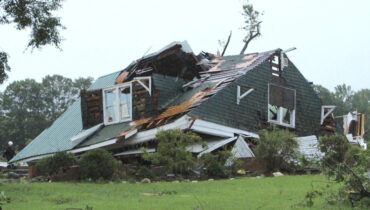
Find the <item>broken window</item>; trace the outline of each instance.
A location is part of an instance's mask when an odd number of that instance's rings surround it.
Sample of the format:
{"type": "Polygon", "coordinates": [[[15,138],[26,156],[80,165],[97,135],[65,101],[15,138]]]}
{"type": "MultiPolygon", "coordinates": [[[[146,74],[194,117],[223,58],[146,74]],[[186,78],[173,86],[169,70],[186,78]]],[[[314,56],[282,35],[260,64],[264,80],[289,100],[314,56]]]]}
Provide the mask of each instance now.
{"type": "Polygon", "coordinates": [[[110,124],[122,122],[129,121],[132,119],[132,108],[131,83],[127,84],[121,85],[115,87],[109,88],[103,90],[104,104],[104,123],[106,124],[110,124]]]}
{"type": "Polygon", "coordinates": [[[295,125],[295,90],[278,86],[276,85],[269,84],[269,93],[268,116],[268,121],[277,124],[290,127],[294,127],[295,125]]]}

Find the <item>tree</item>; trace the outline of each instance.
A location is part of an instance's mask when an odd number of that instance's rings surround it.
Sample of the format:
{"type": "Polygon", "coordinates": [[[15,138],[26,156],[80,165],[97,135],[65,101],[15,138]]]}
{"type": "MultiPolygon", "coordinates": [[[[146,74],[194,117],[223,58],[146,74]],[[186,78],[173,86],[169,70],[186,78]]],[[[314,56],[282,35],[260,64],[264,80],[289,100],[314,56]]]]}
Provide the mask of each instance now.
{"type": "Polygon", "coordinates": [[[339,85],[335,88],[335,92],[332,92],[326,88],[320,85],[314,85],[313,87],[316,92],[320,98],[322,102],[323,105],[335,105],[336,107],[334,111],[335,115],[343,115],[351,111],[352,111],[351,102],[352,96],[351,91],[347,91],[351,89],[350,86],[346,86],[344,83],[343,85],[339,85]]]}
{"type": "Polygon", "coordinates": [[[43,113],[43,86],[32,79],[27,79],[22,81],[16,81],[7,86],[2,96],[3,119],[0,126],[4,128],[3,134],[7,140],[12,140],[19,146],[23,147],[27,138],[35,138],[48,124],[43,113]]]}
{"type": "Polygon", "coordinates": [[[53,76],[47,75],[49,76],[44,77],[42,81],[43,91],[43,98],[45,105],[45,110],[46,118],[49,122],[53,122],[55,120],[77,99],[79,95],[79,91],[83,89],[87,89],[91,84],[93,80],[92,77],[83,78],[81,77],[72,81],[72,79],[64,77],[60,75],[51,75],[53,76]]]}
{"type": "Polygon", "coordinates": [[[73,83],[70,78],[66,78],[60,75],[55,75],[51,76],[49,75],[44,77],[42,81],[42,86],[44,87],[43,96],[43,101],[45,104],[45,112],[46,118],[49,122],[53,122],[63,111],[73,103],[74,99],[74,95],[72,92],[72,87],[73,83]]]}
{"type": "Polygon", "coordinates": [[[242,15],[244,16],[245,20],[245,24],[246,25],[241,28],[247,31],[247,34],[244,39],[244,45],[240,53],[240,54],[244,54],[244,53],[248,46],[250,42],[261,35],[260,30],[260,25],[262,21],[260,20],[260,16],[264,15],[263,14],[256,10],[254,10],[253,6],[248,0],[243,6],[243,11],[242,15]]]}
{"type": "Polygon", "coordinates": [[[85,78],[82,77],[75,79],[73,83],[73,87],[75,88],[75,91],[79,92],[79,90],[86,89],[88,89],[91,85],[94,80],[95,79],[91,77],[87,77],[85,78]]]}
{"type": "MultiPolygon", "coordinates": [[[[60,22],[60,18],[55,16],[53,12],[61,8],[61,4],[62,0],[0,0],[0,24],[15,24],[17,30],[30,30],[30,38],[26,48],[39,48],[45,45],[55,45],[58,49],[62,39],[60,35],[59,30],[64,28],[60,22]]],[[[0,84],[2,84],[7,77],[7,71],[11,71],[8,63],[8,53],[0,51],[0,84]]]]}
{"type": "MultiPolygon", "coordinates": [[[[355,203],[369,207],[370,203],[370,177],[369,173],[370,169],[370,150],[363,150],[358,147],[350,145],[344,136],[338,135],[333,135],[319,138],[319,149],[325,154],[321,161],[326,176],[341,184],[341,187],[338,194],[338,198],[348,198],[353,208],[355,203]]],[[[336,201],[344,200],[336,198],[336,201]]]]}
{"type": "Polygon", "coordinates": [[[34,79],[28,79],[14,82],[8,85],[4,92],[0,96],[0,143],[3,144],[10,140],[14,141],[21,149],[28,141],[33,139],[43,130],[49,126],[57,118],[78,98],[79,90],[90,86],[93,78],[79,78],[73,81],[71,79],[58,75],[44,77],[41,83],[37,83],[34,79]]]}

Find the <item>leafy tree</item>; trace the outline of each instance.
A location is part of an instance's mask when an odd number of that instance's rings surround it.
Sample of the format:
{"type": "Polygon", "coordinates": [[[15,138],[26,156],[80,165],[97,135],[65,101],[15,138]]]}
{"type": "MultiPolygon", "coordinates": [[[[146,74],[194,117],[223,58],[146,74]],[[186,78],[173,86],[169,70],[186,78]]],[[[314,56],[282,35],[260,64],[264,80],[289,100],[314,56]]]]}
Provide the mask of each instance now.
{"type": "Polygon", "coordinates": [[[197,142],[201,142],[202,139],[197,134],[190,132],[184,132],[178,129],[171,130],[164,130],[157,133],[156,137],[158,140],[157,153],[146,153],[143,155],[143,159],[150,162],[155,165],[164,165],[169,173],[186,174],[195,166],[196,162],[196,158],[192,156],[191,152],[187,151],[185,148],[197,142]]]}
{"type": "Polygon", "coordinates": [[[363,151],[362,149],[349,145],[344,136],[336,135],[320,138],[319,145],[321,150],[325,155],[322,159],[322,164],[324,169],[325,175],[339,183],[343,184],[337,195],[336,201],[344,200],[340,198],[344,198],[350,202],[353,208],[356,203],[368,207],[370,206],[370,150],[363,151]]]}
{"type": "MultiPolygon", "coordinates": [[[[60,35],[59,30],[64,28],[60,22],[60,18],[56,16],[52,13],[60,8],[62,0],[2,0],[0,3],[0,24],[14,24],[17,30],[30,30],[30,39],[26,47],[35,48],[39,48],[45,45],[49,45],[50,44],[59,47],[60,43],[62,39],[60,35]]],[[[7,77],[7,71],[11,71],[8,63],[8,53],[0,51],[0,84],[2,84],[7,77]]]]}
{"type": "Polygon", "coordinates": [[[69,106],[73,103],[74,95],[72,92],[72,87],[73,83],[70,78],[66,78],[60,75],[55,75],[51,76],[49,75],[44,77],[42,81],[42,85],[44,88],[43,97],[45,105],[45,109],[46,119],[51,122],[52,122],[69,106]]]}
{"type": "Polygon", "coordinates": [[[344,84],[340,85],[337,85],[335,88],[335,96],[344,102],[350,102],[352,98],[354,93],[351,88],[351,86],[348,86],[344,84]]]}
{"type": "Polygon", "coordinates": [[[7,141],[12,140],[19,146],[23,147],[27,138],[34,138],[48,125],[43,112],[44,103],[43,105],[43,86],[32,79],[27,79],[22,81],[16,81],[10,84],[5,90],[2,97],[2,107],[4,116],[0,126],[5,129],[3,132],[7,141]]]}
{"type": "Polygon", "coordinates": [[[45,76],[40,84],[32,79],[28,79],[11,83],[0,96],[0,144],[4,145],[7,141],[12,140],[21,148],[28,142],[36,137],[40,132],[46,128],[58,117],[78,98],[79,90],[91,85],[92,78],[79,78],[73,81],[71,79],[63,77],[59,75],[45,76]]]}
{"type": "Polygon", "coordinates": [[[298,154],[298,143],[294,138],[295,136],[287,130],[278,130],[274,128],[270,131],[266,130],[260,131],[260,138],[258,143],[254,151],[255,154],[258,161],[266,165],[266,169],[270,172],[277,171],[275,170],[291,171],[292,169],[293,160],[297,160],[298,154]]]}
{"type": "Polygon", "coordinates": [[[91,85],[94,79],[95,78],[90,77],[82,78],[84,77],[80,77],[76,79],[75,79],[73,83],[74,91],[75,91],[74,94],[78,94],[80,90],[84,89],[88,89],[91,85]]]}
{"type": "Polygon", "coordinates": [[[254,9],[253,5],[248,1],[243,5],[243,11],[242,16],[243,14],[245,21],[244,20],[245,25],[241,28],[247,32],[247,34],[244,39],[244,45],[240,53],[240,54],[244,54],[244,53],[248,46],[251,41],[255,39],[261,35],[260,30],[260,25],[262,21],[260,20],[260,16],[264,15],[258,11],[254,9]]]}

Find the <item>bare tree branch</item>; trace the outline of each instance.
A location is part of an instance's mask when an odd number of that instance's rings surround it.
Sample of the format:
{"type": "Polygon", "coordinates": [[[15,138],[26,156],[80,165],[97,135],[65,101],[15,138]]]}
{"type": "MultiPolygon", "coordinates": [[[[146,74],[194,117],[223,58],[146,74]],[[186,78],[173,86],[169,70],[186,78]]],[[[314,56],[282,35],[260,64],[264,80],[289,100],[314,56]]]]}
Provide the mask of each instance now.
{"type": "Polygon", "coordinates": [[[256,24],[258,25],[256,26],[257,30],[256,32],[251,31],[249,35],[248,39],[244,40],[245,43],[242,50],[241,49],[240,55],[244,54],[244,53],[248,46],[251,41],[257,37],[261,35],[260,32],[260,24],[262,21],[256,24]]]}
{"type": "Polygon", "coordinates": [[[230,41],[232,35],[232,31],[231,30],[227,41],[222,52],[221,56],[224,56],[226,50],[230,41]]]}

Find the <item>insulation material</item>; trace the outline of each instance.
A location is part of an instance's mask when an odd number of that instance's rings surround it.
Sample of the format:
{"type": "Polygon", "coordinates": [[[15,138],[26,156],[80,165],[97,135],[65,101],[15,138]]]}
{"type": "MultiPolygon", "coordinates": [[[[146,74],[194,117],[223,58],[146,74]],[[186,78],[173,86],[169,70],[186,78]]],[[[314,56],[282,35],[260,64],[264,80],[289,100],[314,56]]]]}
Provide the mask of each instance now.
{"type": "Polygon", "coordinates": [[[358,136],[359,136],[363,138],[364,132],[364,114],[361,114],[357,112],[353,112],[352,114],[351,112],[346,115],[343,116],[343,123],[344,135],[350,134],[355,137],[358,136]]]}
{"type": "MultiPolygon", "coordinates": [[[[113,155],[116,157],[123,156],[132,155],[143,154],[144,152],[140,149],[133,149],[135,150],[130,150],[115,154],[113,155]]],[[[145,148],[146,152],[151,153],[155,152],[155,149],[153,148],[146,148],[146,150],[145,148]]]]}
{"type": "Polygon", "coordinates": [[[314,158],[319,158],[323,157],[324,154],[319,150],[318,144],[318,140],[316,136],[312,135],[313,136],[297,137],[295,138],[297,141],[299,145],[299,150],[305,157],[306,158],[310,160],[314,158]]]}
{"type": "Polygon", "coordinates": [[[239,158],[248,158],[255,157],[255,156],[253,152],[245,141],[240,135],[236,142],[232,150],[234,157],[239,158]]]}
{"type": "Polygon", "coordinates": [[[229,138],[225,140],[220,141],[208,148],[200,153],[199,153],[197,157],[199,158],[203,155],[207,153],[211,152],[217,149],[234,141],[238,138],[236,137],[231,137],[233,138],[229,138]]]}

